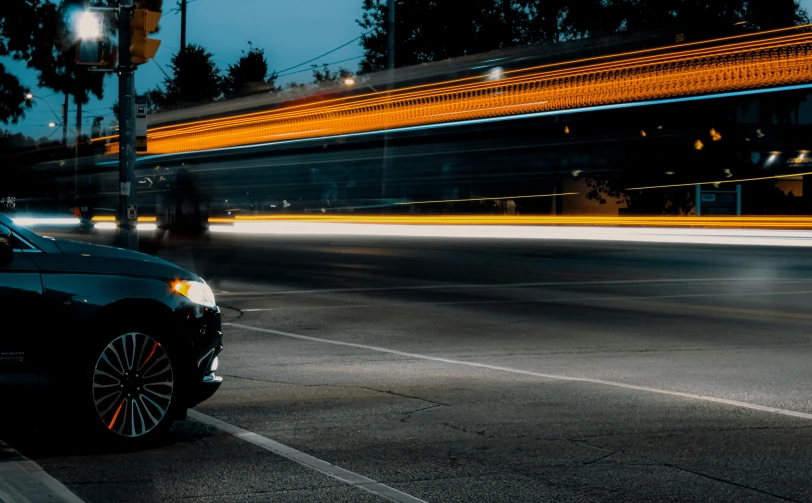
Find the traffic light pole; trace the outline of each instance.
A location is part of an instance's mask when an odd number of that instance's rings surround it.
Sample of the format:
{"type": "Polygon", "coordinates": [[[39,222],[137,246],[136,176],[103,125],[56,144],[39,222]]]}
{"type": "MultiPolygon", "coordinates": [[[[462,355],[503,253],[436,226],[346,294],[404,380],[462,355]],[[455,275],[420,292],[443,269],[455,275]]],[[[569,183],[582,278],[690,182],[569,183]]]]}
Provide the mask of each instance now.
{"type": "Polygon", "coordinates": [[[120,180],[119,201],[117,212],[117,235],[119,247],[137,251],[139,247],[137,224],[137,182],[135,178],[136,145],[135,114],[135,101],[134,66],[129,49],[131,45],[131,26],[133,10],[133,0],[121,0],[119,14],[119,53],[119,104],[120,108],[119,127],[119,176],[120,180]]]}

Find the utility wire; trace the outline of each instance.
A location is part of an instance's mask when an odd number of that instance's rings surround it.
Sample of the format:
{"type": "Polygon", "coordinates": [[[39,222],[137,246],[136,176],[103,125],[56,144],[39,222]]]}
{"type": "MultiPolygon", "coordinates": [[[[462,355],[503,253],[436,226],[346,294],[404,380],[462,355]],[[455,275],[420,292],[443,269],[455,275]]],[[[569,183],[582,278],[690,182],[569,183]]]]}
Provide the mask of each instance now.
{"type": "MultiPolygon", "coordinates": [[[[278,72],[280,76],[291,70],[298,68],[307,64],[315,61],[325,56],[333,53],[343,48],[360,39],[366,35],[377,29],[378,28],[374,28],[347,42],[337,47],[314,58],[308,60],[304,62],[285,69],[278,72]]],[[[274,75],[272,73],[267,76],[274,75]]]]}
{"type": "MultiPolygon", "coordinates": [[[[361,55],[334,62],[325,64],[322,66],[330,66],[338,64],[349,61],[360,59],[365,56],[361,55]]],[[[277,78],[308,72],[312,71],[314,69],[310,69],[298,70],[298,71],[277,75],[277,78]]]]}

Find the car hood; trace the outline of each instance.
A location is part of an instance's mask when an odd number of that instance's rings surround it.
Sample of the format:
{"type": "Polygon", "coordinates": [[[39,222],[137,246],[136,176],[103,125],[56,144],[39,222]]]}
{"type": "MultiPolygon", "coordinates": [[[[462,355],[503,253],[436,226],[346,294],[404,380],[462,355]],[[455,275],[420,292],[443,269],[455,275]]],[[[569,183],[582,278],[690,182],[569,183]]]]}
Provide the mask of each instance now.
{"type": "Polygon", "coordinates": [[[200,280],[197,276],[165,260],[145,254],[129,250],[80,242],[58,238],[51,239],[63,253],[53,253],[31,254],[31,258],[36,261],[40,268],[46,272],[101,274],[111,274],[127,276],[148,277],[160,279],[181,279],[200,280]]]}

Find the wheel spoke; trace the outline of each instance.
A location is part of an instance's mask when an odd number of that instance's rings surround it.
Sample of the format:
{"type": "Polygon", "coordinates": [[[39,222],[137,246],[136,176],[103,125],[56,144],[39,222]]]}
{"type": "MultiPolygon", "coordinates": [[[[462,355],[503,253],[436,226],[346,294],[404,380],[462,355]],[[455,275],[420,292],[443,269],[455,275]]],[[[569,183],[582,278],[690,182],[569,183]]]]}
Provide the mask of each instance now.
{"type": "Polygon", "coordinates": [[[106,353],[105,351],[101,356],[101,359],[109,365],[109,367],[122,376],[124,375],[124,370],[119,368],[111,362],[106,353]]]}
{"type": "MultiPolygon", "coordinates": [[[[121,382],[119,378],[108,373],[97,369],[95,371],[95,375],[101,375],[109,378],[115,380],[116,384],[120,384],[121,382]]],[[[94,387],[96,387],[95,384],[94,387]]],[[[95,378],[94,381],[95,383],[95,378]]]]}
{"type": "Polygon", "coordinates": [[[162,416],[166,414],[166,410],[163,408],[158,404],[147,396],[145,395],[141,395],[141,397],[145,400],[146,400],[157,408],[162,416]]]}
{"type": "Polygon", "coordinates": [[[146,391],[154,395],[167,400],[171,398],[171,394],[165,394],[159,393],[151,389],[150,390],[150,386],[155,386],[153,385],[146,385],[142,388],[146,391]]]}
{"type": "MultiPolygon", "coordinates": [[[[114,343],[112,343],[108,345],[108,347],[113,353],[118,361],[121,372],[122,375],[126,373],[125,366],[122,362],[118,352],[113,346],[114,343]]],[[[109,364],[109,359],[108,362],[109,364]]]]}
{"type": "MultiPolygon", "coordinates": [[[[149,408],[144,401],[145,396],[142,394],[138,396],[139,401],[140,401],[144,411],[146,411],[146,412],[153,424],[156,424],[160,421],[154,417],[149,409],[149,408]]],[[[155,405],[161,412],[160,416],[164,413],[162,409],[156,405],[155,405]]]]}
{"type": "Polygon", "coordinates": [[[166,370],[171,369],[171,362],[168,362],[168,357],[165,353],[154,361],[150,367],[143,372],[144,380],[152,376],[159,375],[166,371],[166,370]],[[157,366],[155,365],[165,360],[167,360],[167,364],[161,371],[151,372],[150,371],[157,366]]]}
{"type": "Polygon", "coordinates": [[[122,394],[120,391],[118,391],[107,395],[99,399],[95,402],[98,410],[98,408],[101,404],[103,402],[111,397],[116,397],[110,404],[107,408],[102,411],[99,411],[99,416],[104,417],[118,402],[118,398],[120,398],[122,394]]]}

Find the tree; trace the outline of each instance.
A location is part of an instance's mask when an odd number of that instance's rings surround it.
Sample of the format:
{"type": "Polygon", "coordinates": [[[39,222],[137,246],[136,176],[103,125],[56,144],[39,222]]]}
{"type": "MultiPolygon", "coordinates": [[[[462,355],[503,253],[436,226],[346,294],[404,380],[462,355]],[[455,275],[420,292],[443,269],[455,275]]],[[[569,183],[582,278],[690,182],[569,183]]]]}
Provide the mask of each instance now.
{"type": "Polygon", "coordinates": [[[336,71],[331,71],[326,63],[320,68],[316,64],[312,65],[313,71],[314,82],[318,84],[326,82],[332,82],[346,79],[353,76],[353,72],[345,68],[341,67],[336,71]]]}
{"type": "MultiPolygon", "coordinates": [[[[511,30],[502,20],[505,9],[511,12],[517,8],[505,0],[467,0],[463,2],[447,2],[431,0],[395,0],[396,15],[395,66],[401,67],[477,53],[510,45],[515,41],[511,30]]],[[[369,32],[360,39],[366,55],[360,66],[360,73],[366,73],[386,69],[388,47],[387,24],[388,10],[386,4],[377,0],[364,0],[362,18],[356,21],[362,28],[369,32]]]]}
{"type": "MultiPolygon", "coordinates": [[[[529,43],[556,43],[603,34],[652,30],[662,30],[677,33],[692,33],[697,37],[712,36],[743,29],[755,30],[789,26],[806,22],[808,18],[797,0],[470,0],[464,2],[446,2],[434,0],[395,0],[396,16],[395,67],[408,66],[529,43]]],[[[357,23],[368,32],[360,39],[365,55],[359,69],[362,74],[386,69],[388,46],[387,5],[379,0],[363,0],[363,14],[357,23]]]]}
{"type": "Polygon", "coordinates": [[[225,94],[237,94],[274,89],[276,74],[268,75],[268,63],[263,49],[256,48],[249,40],[249,49],[247,53],[243,50],[243,55],[236,64],[230,65],[227,74],[223,80],[223,89],[225,94]]]}
{"type": "MultiPolygon", "coordinates": [[[[171,106],[180,104],[209,102],[217,100],[222,95],[222,78],[219,70],[212,59],[213,55],[200,45],[189,44],[184,51],[179,52],[172,57],[171,64],[172,78],[165,79],[164,84],[166,89],[158,104],[161,107],[171,106]]],[[[154,98],[158,97],[159,93],[154,93],[154,98]]]]}
{"type": "MultiPolygon", "coordinates": [[[[43,3],[39,0],[3,0],[3,6],[0,10],[0,57],[10,57],[16,60],[29,60],[39,41],[36,39],[38,20],[43,3]]],[[[6,124],[10,122],[16,123],[24,114],[25,107],[32,105],[25,100],[25,95],[28,90],[23,86],[17,77],[6,71],[6,67],[0,61],[0,121],[6,124]]]]}

